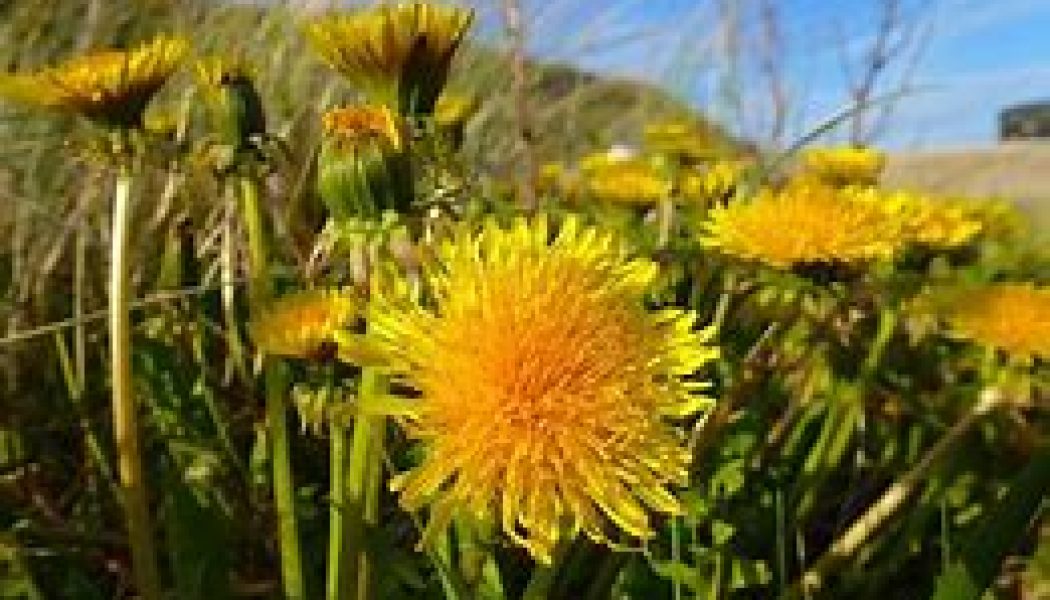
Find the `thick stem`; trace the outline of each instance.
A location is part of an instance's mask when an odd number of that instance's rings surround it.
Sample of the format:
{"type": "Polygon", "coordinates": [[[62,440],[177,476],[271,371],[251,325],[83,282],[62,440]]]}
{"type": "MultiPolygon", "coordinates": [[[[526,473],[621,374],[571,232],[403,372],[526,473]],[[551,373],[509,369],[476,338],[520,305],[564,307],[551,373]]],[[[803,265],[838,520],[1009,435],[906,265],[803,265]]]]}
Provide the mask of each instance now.
{"type": "MultiPolygon", "coordinates": [[[[290,457],[286,396],[289,381],[283,364],[275,358],[264,358],[263,363],[267,426],[270,433],[274,499],[277,519],[282,578],[285,598],[289,600],[299,600],[305,597],[299,544],[298,527],[295,512],[295,494],[290,457]]],[[[269,275],[269,259],[257,184],[254,180],[246,177],[240,180],[242,211],[248,238],[250,279],[249,294],[253,314],[258,314],[259,308],[271,297],[273,288],[269,275]]]]}
{"type": "Polygon", "coordinates": [[[299,600],[305,598],[297,520],[295,512],[295,492],[291,464],[287,418],[286,394],[288,389],[288,377],[284,363],[268,357],[264,362],[264,370],[267,424],[271,439],[271,457],[273,473],[274,500],[276,509],[282,576],[285,598],[289,600],[299,600]]]}
{"type": "Polygon", "coordinates": [[[160,599],[160,583],[149,515],[147,493],[142,468],[136,406],[132,386],[131,359],[129,260],[130,198],[132,178],[127,168],[123,168],[117,177],[113,211],[109,298],[113,425],[116,444],[117,460],[135,579],[140,596],[148,600],[160,599]]]}
{"type": "Polygon", "coordinates": [[[242,381],[249,381],[246,354],[238,325],[238,318],[236,306],[235,269],[235,229],[234,224],[235,216],[235,193],[229,184],[226,188],[227,211],[223,228],[220,262],[221,274],[221,287],[220,292],[222,311],[226,329],[227,346],[233,368],[242,381]]]}
{"type": "MultiPolygon", "coordinates": [[[[342,598],[366,600],[374,595],[373,584],[375,565],[367,554],[365,540],[368,527],[378,525],[379,492],[381,488],[385,417],[372,415],[362,415],[355,420],[346,483],[346,535],[344,555],[347,561],[347,566],[342,598]]],[[[383,378],[374,368],[365,368],[362,373],[359,391],[359,400],[364,404],[376,396],[385,393],[383,378]]]]}
{"type": "Polygon", "coordinates": [[[258,185],[255,181],[247,177],[239,179],[242,205],[242,216],[247,234],[250,284],[249,289],[250,303],[253,309],[268,301],[273,291],[273,287],[269,277],[269,258],[267,250],[267,237],[263,221],[262,208],[260,204],[258,185]]]}

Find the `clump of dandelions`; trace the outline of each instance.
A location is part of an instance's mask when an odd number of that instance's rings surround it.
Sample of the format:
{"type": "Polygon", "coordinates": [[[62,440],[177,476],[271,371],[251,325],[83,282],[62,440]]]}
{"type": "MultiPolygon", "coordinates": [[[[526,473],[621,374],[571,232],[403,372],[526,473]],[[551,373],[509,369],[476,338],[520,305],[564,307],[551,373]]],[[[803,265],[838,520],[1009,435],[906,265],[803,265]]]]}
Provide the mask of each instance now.
{"type": "Polygon", "coordinates": [[[677,422],[704,409],[711,401],[701,395],[704,384],[693,379],[697,370],[716,356],[709,329],[696,330],[696,315],[679,309],[647,310],[645,297],[658,272],[652,261],[629,258],[614,238],[567,219],[553,240],[545,218],[518,221],[508,230],[489,222],[477,233],[462,232],[441,250],[436,268],[429,276],[434,301],[425,307],[384,294],[374,298],[369,323],[373,344],[388,356],[397,375],[420,394],[406,418],[410,437],[423,443],[426,455],[419,466],[397,477],[394,485],[406,510],[430,509],[427,538],[443,530],[457,514],[492,522],[539,561],[549,563],[558,540],[581,531],[597,543],[612,543],[611,525],[638,539],[655,535],[648,513],[679,514],[682,508],[670,488],[686,483],[690,455],[677,422]]]}

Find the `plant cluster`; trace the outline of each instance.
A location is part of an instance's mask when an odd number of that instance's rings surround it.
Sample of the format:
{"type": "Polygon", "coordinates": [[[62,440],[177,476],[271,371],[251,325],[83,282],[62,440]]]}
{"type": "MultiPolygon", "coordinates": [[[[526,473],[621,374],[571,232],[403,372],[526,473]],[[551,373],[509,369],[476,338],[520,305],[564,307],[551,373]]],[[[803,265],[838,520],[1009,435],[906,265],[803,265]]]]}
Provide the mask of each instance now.
{"type": "MultiPolygon", "coordinates": [[[[80,418],[52,437],[0,428],[0,465],[3,471],[0,590],[18,597],[287,598],[896,598],[977,599],[993,585],[1007,556],[1028,552],[1050,481],[1046,404],[1050,354],[1050,260],[1030,248],[1019,213],[1001,203],[935,197],[879,184],[886,156],[872,148],[814,148],[784,157],[731,144],[699,120],[653,121],[638,134],[638,146],[612,146],[538,169],[539,208],[527,211],[502,175],[471,163],[464,149],[486,97],[445,90],[474,18],[470,10],[414,2],[311,18],[300,29],[318,58],[359,95],[313,115],[314,152],[298,154],[297,131],[273,131],[255,66],[242,57],[192,57],[188,39],[164,36],[130,49],[90,53],[36,72],[0,75],[0,98],[83,118],[85,135],[77,153],[96,185],[110,191],[107,332],[90,348],[87,317],[44,327],[65,385],[59,396],[80,418]],[[210,229],[195,231],[189,217],[164,219],[168,236],[151,245],[135,220],[154,199],[148,185],[159,174],[215,205],[210,229]],[[163,86],[176,86],[179,68],[197,74],[187,87],[201,103],[168,121],[146,111],[163,86]],[[135,299],[147,287],[168,292],[163,303],[135,299]],[[291,203],[310,203],[296,223],[284,218],[291,203]],[[61,486],[62,461],[75,462],[76,479],[61,486]]],[[[75,281],[90,268],[81,256],[75,281]]]]}

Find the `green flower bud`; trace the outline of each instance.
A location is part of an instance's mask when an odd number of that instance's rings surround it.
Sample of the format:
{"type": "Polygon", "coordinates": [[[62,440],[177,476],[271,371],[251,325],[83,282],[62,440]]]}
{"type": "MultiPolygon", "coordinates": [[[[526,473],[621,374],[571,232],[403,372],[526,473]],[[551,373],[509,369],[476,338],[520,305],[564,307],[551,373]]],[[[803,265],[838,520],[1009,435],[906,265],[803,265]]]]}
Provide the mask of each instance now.
{"type": "Polygon", "coordinates": [[[412,171],[403,121],[385,106],[357,106],[333,109],[326,114],[323,121],[324,137],[319,158],[318,179],[319,194],[335,220],[363,219],[376,222],[385,211],[407,212],[413,199],[412,171]]]}
{"type": "Polygon", "coordinates": [[[222,144],[227,145],[236,150],[243,150],[253,145],[253,140],[257,140],[265,134],[266,126],[261,97],[255,87],[247,68],[243,64],[225,62],[217,57],[200,61],[197,66],[197,73],[213,122],[213,126],[222,144]]]}

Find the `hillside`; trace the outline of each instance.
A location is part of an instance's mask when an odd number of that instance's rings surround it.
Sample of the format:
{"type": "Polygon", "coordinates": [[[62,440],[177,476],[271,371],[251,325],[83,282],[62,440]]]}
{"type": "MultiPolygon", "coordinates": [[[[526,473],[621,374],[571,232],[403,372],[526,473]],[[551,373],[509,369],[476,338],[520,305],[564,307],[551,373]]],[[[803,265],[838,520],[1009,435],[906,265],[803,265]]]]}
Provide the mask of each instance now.
{"type": "Polygon", "coordinates": [[[972,196],[994,196],[1014,200],[1027,209],[1043,224],[1050,224],[1050,142],[1011,142],[993,146],[892,154],[888,162],[885,180],[889,185],[916,188],[944,194],[972,196]]]}

